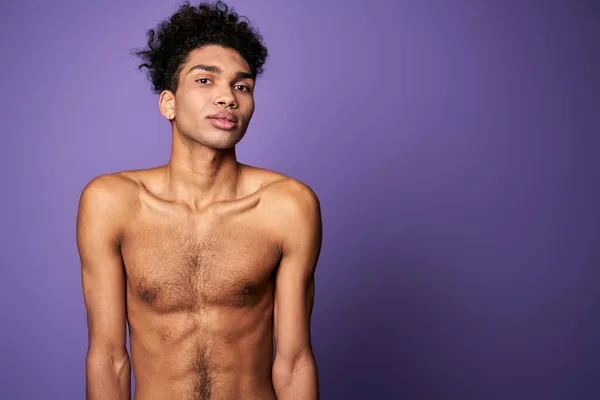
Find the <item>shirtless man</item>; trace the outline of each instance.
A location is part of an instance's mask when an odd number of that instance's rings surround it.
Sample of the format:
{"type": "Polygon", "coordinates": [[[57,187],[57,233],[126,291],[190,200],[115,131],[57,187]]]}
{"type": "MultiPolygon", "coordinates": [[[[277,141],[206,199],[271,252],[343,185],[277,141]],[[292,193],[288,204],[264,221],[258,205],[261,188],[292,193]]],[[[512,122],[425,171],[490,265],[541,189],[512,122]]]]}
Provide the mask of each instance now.
{"type": "Polygon", "coordinates": [[[140,53],[159,98],[159,110],[172,127],[172,149],[169,164],[151,169],[100,175],[87,184],[81,195],[77,220],[77,243],[81,261],[83,294],[87,312],[89,343],[86,360],[87,400],[130,399],[131,365],[136,379],[135,399],[228,399],[292,400],[318,398],[317,369],[310,342],[310,324],[314,292],[314,275],[322,240],[320,205],[315,193],[303,183],[277,173],[238,163],[234,147],[243,137],[253,114],[255,81],[267,56],[259,35],[224,4],[192,6],[185,4],[164,24],[149,33],[148,47],[140,53]],[[126,347],[126,321],[129,325],[131,361],[126,347]]]}

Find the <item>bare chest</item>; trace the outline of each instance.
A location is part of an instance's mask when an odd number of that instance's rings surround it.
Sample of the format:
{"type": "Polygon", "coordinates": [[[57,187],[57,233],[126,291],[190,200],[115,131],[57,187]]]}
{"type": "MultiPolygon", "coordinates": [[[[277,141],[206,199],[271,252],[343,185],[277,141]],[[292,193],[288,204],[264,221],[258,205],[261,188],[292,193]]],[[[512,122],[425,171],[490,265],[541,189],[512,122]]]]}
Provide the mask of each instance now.
{"type": "Polygon", "coordinates": [[[190,220],[173,220],[145,217],[133,222],[123,241],[121,249],[127,276],[128,297],[161,313],[185,311],[198,311],[202,306],[250,307],[261,301],[272,289],[275,268],[279,261],[279,253],[276,245],[266,229],[262,229],[260,222],[251,218],[239,219],[219,219],[202,221],[190,220]]]}

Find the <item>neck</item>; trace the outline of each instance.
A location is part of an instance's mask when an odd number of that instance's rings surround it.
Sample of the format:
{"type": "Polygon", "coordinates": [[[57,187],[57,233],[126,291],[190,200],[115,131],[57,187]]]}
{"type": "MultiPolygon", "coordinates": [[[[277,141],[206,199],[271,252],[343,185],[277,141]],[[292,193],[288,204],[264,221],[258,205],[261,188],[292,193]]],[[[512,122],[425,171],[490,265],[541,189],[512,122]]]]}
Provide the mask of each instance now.
{"type": "Polygon", "coordinates": [[[180,135],[174,134],[171,155],[169,163],[166,167],[164,175],[165,182],[169,197],[175,201],[189,205],[194,210],[216,201],[223,201],[236,199],[239,184],[240,166],[236,159],[235,146],[229,149],[221,150],[210,148],[190,139],[186,139],[180,135]]]}

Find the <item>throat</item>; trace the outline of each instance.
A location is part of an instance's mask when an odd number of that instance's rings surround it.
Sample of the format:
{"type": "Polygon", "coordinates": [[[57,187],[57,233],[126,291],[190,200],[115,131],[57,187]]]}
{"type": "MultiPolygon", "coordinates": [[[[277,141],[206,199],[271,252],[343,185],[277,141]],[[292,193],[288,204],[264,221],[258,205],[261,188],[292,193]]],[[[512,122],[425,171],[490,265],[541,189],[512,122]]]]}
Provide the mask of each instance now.
{"type": "Polygon", "coordinates": [[[231,201],[242,197],[246,194],[243,182],[243,169],[241,164],[236,161],[235,148],[222,150],[210,148],[196,142],[178,145],[174,141],[170,162],[164,169],[161,181],[162,192],[164,197],[168,197],[174,202],[187,205],[193,209],[201,209],[212,202],[221,201],[231,201]]]}

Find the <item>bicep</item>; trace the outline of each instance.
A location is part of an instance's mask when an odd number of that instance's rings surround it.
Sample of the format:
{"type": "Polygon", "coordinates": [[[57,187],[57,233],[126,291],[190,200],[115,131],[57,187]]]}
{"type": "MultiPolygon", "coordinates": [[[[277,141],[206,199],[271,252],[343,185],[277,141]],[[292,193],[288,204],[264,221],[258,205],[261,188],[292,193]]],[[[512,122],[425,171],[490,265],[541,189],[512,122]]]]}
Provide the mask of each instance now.
{"type": "Polygon", "coordinates": [[[314,302],[315,282],[314,277],[321,247],[322,234],[320,208],[318,200],[312,192],[303,194],[299,200],[288,221],[288,227],[282,246],[282,256],[276,280],[274,320],[274,332],[276,344],[277,354],[283,357],[292,359],[310,349],[310,321],[314,302]]]}
{"type": "Polygon", "coordinates": [[[81,263],[81,271],[82,287],[87,316],[89,340],[89,352],[109,356],[120,354],[124,351],[126,338],[125,283],[124,271],[118,243],[119,231],[114,197],[110,192],[110,188],[104,185],[102,181],[92,181],[84,190],[81,196],[77,219],[77,242],[81,263]]]}

